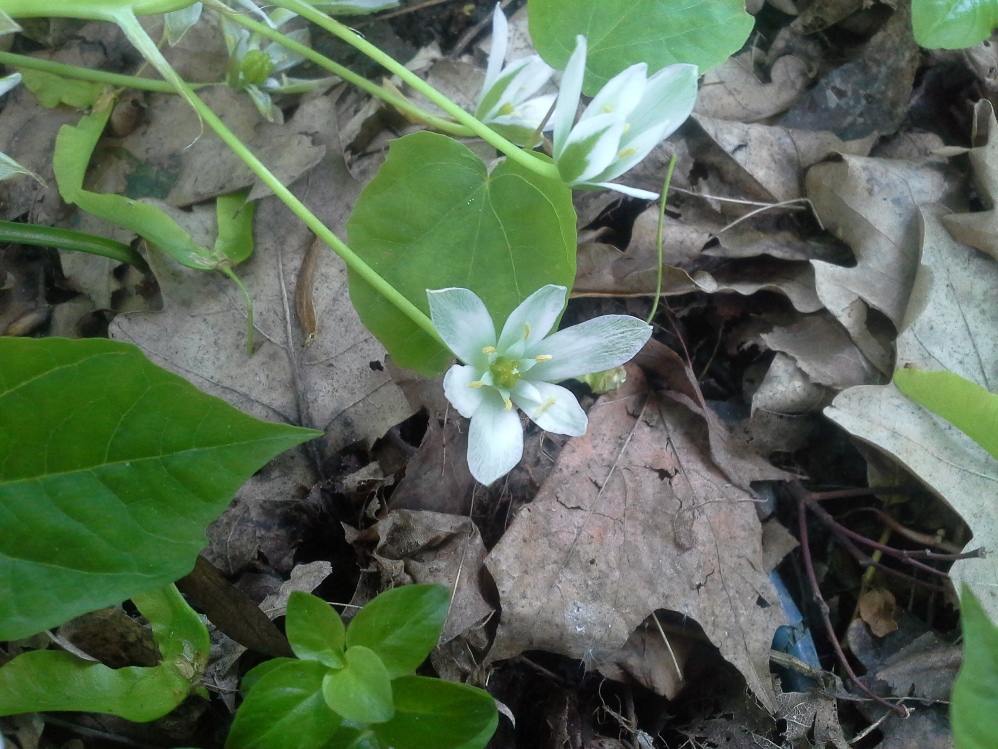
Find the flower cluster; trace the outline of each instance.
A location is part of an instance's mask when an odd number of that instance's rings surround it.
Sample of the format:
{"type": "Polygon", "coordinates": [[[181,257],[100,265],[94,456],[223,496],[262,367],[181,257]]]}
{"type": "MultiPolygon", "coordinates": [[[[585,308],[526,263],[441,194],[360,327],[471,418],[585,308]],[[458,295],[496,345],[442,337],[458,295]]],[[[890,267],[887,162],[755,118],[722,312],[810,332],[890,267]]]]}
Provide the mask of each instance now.
{"type": "Polygon", "coordinates": [[[650,337],[651,327],[635,317],[620,315],[601,316],[549,335],[566,304],[567,288],[548,284],[526,298],[508,317],[498,337],[491,315],[480,298],[467,288],[450,288],[427,291],[433,325],[452,352],[464,363],[451,366],[444,378],[445,395],[462,416],[470,418],[468,461],[472,475],[483,484],[490,484],[510,471],[521,459],[523,447],[523,432],[516,406],[545,431],[572,436],[582,436],[589,420],[573,394],[555,382],[617,367],[632,358],[650,337]]]}

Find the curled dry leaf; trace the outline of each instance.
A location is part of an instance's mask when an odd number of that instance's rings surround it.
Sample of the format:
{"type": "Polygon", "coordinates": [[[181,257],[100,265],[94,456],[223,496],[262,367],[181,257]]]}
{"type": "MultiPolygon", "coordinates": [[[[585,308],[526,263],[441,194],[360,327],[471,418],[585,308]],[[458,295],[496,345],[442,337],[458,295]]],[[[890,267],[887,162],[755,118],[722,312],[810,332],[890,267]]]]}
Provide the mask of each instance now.
{"type": "Polygon", "coordinates": [[[703,76],[694,112],[711,117],[742,122],[754,122],[766,119],[787,110],[803,95],[811,77],[805,63],[796,57],[786,56],[775,61],[770,72],[770,82],[761,82],[754,69],[754,52],[750,50],[732,57],[703,76]]]}

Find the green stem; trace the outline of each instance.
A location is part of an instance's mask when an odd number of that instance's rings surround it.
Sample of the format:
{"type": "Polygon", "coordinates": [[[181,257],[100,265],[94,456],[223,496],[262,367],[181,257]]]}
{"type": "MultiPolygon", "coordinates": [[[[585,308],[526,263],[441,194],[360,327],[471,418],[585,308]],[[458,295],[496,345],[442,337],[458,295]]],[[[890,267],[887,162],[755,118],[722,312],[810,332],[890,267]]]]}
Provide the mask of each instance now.
{"type": "Polygon", "coordinates": [[[657,247],[657,283],[655,296],[652,309],[646,321],[650,325],[656,314],[661,295],[663,276],[663,261],[664,217],[668,190],[676,163],[678,158],[673,154],[669,164],[663,186],[659,208],[656,239],[657,247]]]}
{"type": "Polygon", "coordinates": [[[180,81],[181,93],[194,107],[203,120],[233,151],[274,194],[323,241],[341,257],[354,272],[373,287],[436,341],[447,347],[433,326],[429,317],[406,298],[322,223],[240,140],[202,100],[184,82],[180,81]]]}
{"type": "MultiPolygon", "coordinates": [[[[75,66],[8,52],[0,52],[0,64],[37,70],[69,78],[109,85],[120,88],[129,88],[161,93],[176,94],[175,88],[167,81],[150,79],[83,68],[75,66]]],[[[195,84],[194,88],[206,84],[195,84]]]]}
{"type": "Polygon", "coordinates": [[[247,289],[229,265],[222,265],[219,269],[223,274],[228,276],[237,286],[241,292],[246,306],[247,314],[247,352],[248,356],[253,356],[254,340],[254,311],[252,298],[247,289]]]}
{"type": "Polygon", "coordinates": [[[248,17],[212,0],[206,0],[208,5],[250,31],[276,42],[322,67],[370,94],[383,100],[392,106],[439,131],[459,136],[470,136],[473,132],[466,127],[427,112],[409,100],[390,91],[326,57],[307,46],[288,37],[279,31],[248,17]]]}
{"type": "Polygon", "coordinates": [[[560,180],[561,178],[556,166],[517,146],[465,111],[448,98],[375,46],[366,41],[354,31],[300,0],[274,0],[275,5],[293,11],[336,36],[380,64],[470,130],[474,134],[494,146],[512,160],[532,171],[548,178],[560,180]]]}
{"type": "Polygon", "coordinates": [[[144,271],[149,268],[140,254],[129,245],[106,238],[72,230],[6,221],[0,221],[0,242],[10,242],[84,252],[109,258],[121,262],[131,264],[144,271]]]}

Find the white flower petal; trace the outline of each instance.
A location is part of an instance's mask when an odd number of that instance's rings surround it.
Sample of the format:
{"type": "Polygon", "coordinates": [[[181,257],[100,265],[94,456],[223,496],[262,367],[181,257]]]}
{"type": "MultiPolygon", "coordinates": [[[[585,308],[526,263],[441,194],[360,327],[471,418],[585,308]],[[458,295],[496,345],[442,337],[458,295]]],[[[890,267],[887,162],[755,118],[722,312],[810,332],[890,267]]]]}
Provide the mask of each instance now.
{"type": "Polygon", "coordinates": [[[448,400],[463,417],[470,418],[481,405],[485,391],[482,387],[471,387],[471,383],[481,379],[481,370],[471,366],[461,365],[454,365],[447,372],[444,378],[444,392],[448,400]]]}
{"type": "Polygon", "coordinates": [[[485,393],[482,403],[472,418],[468,438],[468,462],[471,475],[482,484],[489,485],[513,469],[522,457],[523,443],[523,433],[518,413],[515,409],[507,410],[500,397],[495,391],[490,390],[485,393]]]}
{"type": "Polygon", "coordinates": [[[553,123],[553,155],[556,161],[567,145],[581,95],[584,76],[587,50],[587,43],[584,36],[578,35],[575,49],[570,57],[562,77],[556,107],[552,117],[553,123]]]}
{"type": "Polygon", "coordinates": [[[22,77],[21,73],[15,72],[0,79],[0,96],[5,94],[20,84],[22,77]]]}
{"type": "Polygon", "coordinates": [[[587,181],[605,171],[616,158],[620,139],[625,129],[625,122],[617,115],[608,113],[580,121],[573,129],[569,137],[569,141],[556,160],[560,175],[567,184],[571,185],[587,181]]]}
{"type": "Polygon", "coordinates": [[[468,289],[454,287],[437,290],[427,290],[431,317],[434,327],[454,354],[465,363],[484,369],[488,366],[487,357],[483,352],[483,348],[496,346],[496,336],[495,329],[491,316],[480,298],[468,289]]]}
{"type": "Polygon", "coordinates": [[[551,330],[565,306],[567,287],[549,284],[542,287],[526,298],[509,316],[502,330],[497,347],[500,352],[506,352],[509,347],[520,341],[526,341],[528,350],[534,342],[540,342],[551,330]]]}
{"type": "Polygon", "coordinates": [[[642,100],[645,90],[647,67],[646,63],[638,63],[627,68],[606,83],[589,104],[582,115],[582,119],[604,113],[616,113],[627,120],[642,100]]]}
{"type": "Polygon", "coordinates": [[[649,78],[641,102],[629,120],[631,127],[630,133],[632,138],[649,129],[659,131],[662,140],[676,130],[690,115],[696,99],[698,72],[697,66],[688,64],[674,64],[661,69],[649,78]]]}
{"type": "Polygon", "coordinates": [[[494,85],[498,79],[505,60],[508,38],[508,22],[498,2],[494,8],[491,44],[487,65],[487,69],[483,89],[483,97],[494,85]]]}
{"type": "Polygon", "coordinates": [[[629,132],[623,136],[619,145],[616,159],[602,172],[591,179],[592,183],[605,182],[612,180],[628,171],[647,156],[663,138],[659,130],[649,130],[635,138],[628,138],[629,132]]]}
{"type": "Polygon", "coordinates": [[[585,434],[588,423],[587,416],[572,393],[564,387],[544,382],[531,383],[540,395],[540,399],[531,399],[515,391],[511,400],[533,421],[545,431],[572,436],[580,436],[585,434]]]}
{"type": "Polygon", "coordinates": [[[616,191],[631,197],[648,200],[657,200],[659,197],[659,193],[657,193],[611,182],[588,182],[585,186],[599,187],[616,191]]]}
{"type": "Polygon", "coordinates": [[[552,382],[609,369],[624,363],[633,357],[650,337],[653,328],[637,318],[625,315],[609,315],[593,319],[557,332],[541,343],[536,353],[549,354],[552,359],[539,362],[530,370],[529,379],[536,384],[538,380],[552,382]]]}

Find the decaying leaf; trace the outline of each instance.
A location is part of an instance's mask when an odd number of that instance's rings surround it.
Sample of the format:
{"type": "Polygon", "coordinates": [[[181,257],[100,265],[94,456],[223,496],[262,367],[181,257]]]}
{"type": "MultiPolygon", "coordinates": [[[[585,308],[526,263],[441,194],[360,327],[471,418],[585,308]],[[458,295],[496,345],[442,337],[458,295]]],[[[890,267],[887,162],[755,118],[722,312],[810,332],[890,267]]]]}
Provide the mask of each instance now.
{"type": "Polygon", "coordinates": [[[775,705],[768,667],[769,647],[775,628],[781,624],[776,595],[763,570],[760,526],[752,494],[736,486],[710,460],[706,424],[682,405],[648,394],[641,372],[631,366],[625,387],[599,400],[590,412],[589,433],[568,443],[534,501],[522,509],[486,561],[499,592],[503,615],[489,659],[509,658],[524,650],[539,648],[586,660],[619,648],[653,609],[667,609],[696,620],[725,658],[739,668],[753,692],[768,708],[775,705]]]}
{"type": "Polygon", "coordinates": [[[796,57],[786,56],[779,59],[774,63],[770,72],[770,83],[761,81],[753,69],[754,52],[750,50],[730,58],[704,75],[694,110],[696,113],[720,119],[744,122],[756,122],[786,111],[804,92],[811,78],[806,63],[796,57]]]}

